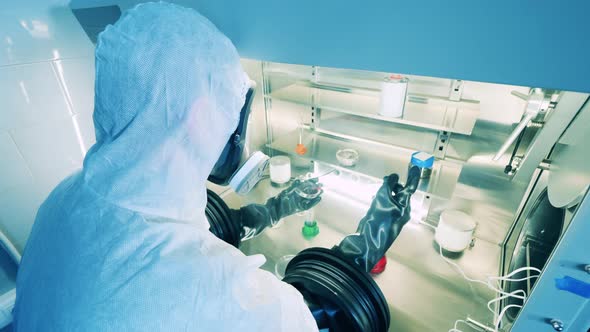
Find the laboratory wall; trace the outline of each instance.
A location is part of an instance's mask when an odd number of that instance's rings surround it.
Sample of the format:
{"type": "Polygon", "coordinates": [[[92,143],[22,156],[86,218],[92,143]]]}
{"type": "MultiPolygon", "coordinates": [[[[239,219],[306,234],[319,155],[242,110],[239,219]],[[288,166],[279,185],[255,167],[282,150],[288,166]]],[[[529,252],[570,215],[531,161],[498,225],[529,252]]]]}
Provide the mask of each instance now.
{"type": "Polygon", "coordinates": [[[69,9],[64,7],[18,6],[2,3],[0,7],[0,229],[22,253],[38,207],[54,187],[65,177],[80,168],[86,151],[94,143],[94,131],[92,121],[94,73],[93,56],[94,48],[69,9]]]}

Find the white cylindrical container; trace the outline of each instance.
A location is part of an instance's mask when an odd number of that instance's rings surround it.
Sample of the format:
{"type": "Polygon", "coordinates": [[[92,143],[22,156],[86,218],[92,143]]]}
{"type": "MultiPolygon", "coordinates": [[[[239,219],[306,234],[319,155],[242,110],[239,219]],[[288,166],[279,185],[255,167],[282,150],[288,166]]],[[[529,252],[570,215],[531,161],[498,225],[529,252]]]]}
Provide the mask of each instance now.
{"type": "Polygon", "coordinates": [[[392,75],[386,78],[381,84],[380,106],[379,113],[380,115],[388,117],[398,118],[403,116],[405,102],[407,89],[408,79],[399,75],[392,75]]]}
{"type": "Polygon", "coordinates": [[[289,157],[285,156],[276,156],[271,158],[269,162],[270,174],[270,178],[273,183],[281,185],[286,183],[290,181],[291,177],[291,163],[289,157]]]}
{"type": "Polygon", "coordinates": [[[472,240],[474,231],[476,224],[472,217],[461,211],[455,210],[446,210],[441,213],[439,223],[435,232],[435,239],[441,248],[451,252],[460,252],[466,249],[470,244],[472,240]]]}

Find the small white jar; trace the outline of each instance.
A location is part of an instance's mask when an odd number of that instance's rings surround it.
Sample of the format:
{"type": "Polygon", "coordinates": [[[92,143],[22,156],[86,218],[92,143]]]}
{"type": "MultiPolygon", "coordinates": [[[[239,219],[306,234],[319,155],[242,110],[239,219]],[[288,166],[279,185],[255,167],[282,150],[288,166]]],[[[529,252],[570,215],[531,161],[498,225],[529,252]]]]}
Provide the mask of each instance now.
{"type": "Polygon", "coordinates": [[[291,163],[289,157],[285,156],[276,156],[271,158],[269,162],[270,174],[270,178],[273,183],[280,185],[285,184],[290,181],[291,177],[291,163]]]}
{"type": "Polygon", "coordinates": [[[441,248],[451,252],[461,252],[467,248],[468,248],[472,240],[474,231],[476,224],[472,217],[461,211],[455,210],[446,210],[441,213],[440,220],[435,232],[435,239],[441,248]]]}
{"type": "Polygon", "coordinates": [[[380,116],[395,118],[399,118],[403,117],[406,97],[407,93],[408,79],[400,75],[392,75],[385,78],[381,85],[381,90],[379,112],[380,116]]]}

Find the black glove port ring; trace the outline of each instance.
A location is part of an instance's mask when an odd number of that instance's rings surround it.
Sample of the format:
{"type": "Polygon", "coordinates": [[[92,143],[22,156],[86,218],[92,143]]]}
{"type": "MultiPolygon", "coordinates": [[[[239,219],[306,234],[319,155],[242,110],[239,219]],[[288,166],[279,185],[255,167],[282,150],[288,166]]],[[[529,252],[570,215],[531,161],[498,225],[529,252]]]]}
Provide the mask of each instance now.
{"type": "Polygon", "coordinates": [[[377,285],[369,274],[362,270],[353,263],[342,258],[337,252],[323,248],[311,248],[302,251],[291,260],[287,267],[283,281],[290,284],[300,291],[307,301],[320,306],[337,310],[336,315],[318,324],[320,328],[328,328],[332,331],[353,331],[384,332],[388,330],[390,323],[390,314],[386,299],[377,285]]]}
{"type": "Polygon", "coordinates": [[[207,192],[207,197],[206,216],[210,225],[210,231],[217,237],[227,243],[237,248],[238,248],[241,241],[241,231],[237,220],[233,220],[230,210],[226,203],[214,192],[208,189],[207,192]]]}

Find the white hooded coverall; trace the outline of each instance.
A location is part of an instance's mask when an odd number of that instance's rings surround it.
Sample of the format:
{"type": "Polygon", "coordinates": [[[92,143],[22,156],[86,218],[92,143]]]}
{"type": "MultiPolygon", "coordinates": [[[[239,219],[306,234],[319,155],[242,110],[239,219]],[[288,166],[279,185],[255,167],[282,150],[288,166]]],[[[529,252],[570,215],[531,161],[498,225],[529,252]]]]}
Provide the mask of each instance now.
{"type": "Polygon", "coordinates": [[[249,84],[235,47],[216,27],[196,11],[165,3],[141,4],[125,13],[117,23],[108,27],[99,37],[96,52],[96,76],[94,121],[97,141],[85,157],[83,169],[67,178],[56,187],[40,208],[23,256],[17,280],[17,298],[14,313],[14,331],[316,331],[316,324],[300,293],[259,268],[265,260],[262,256],[248,256],[210,234],[205,214],[207,178],[237,123],[249,84]]]}

